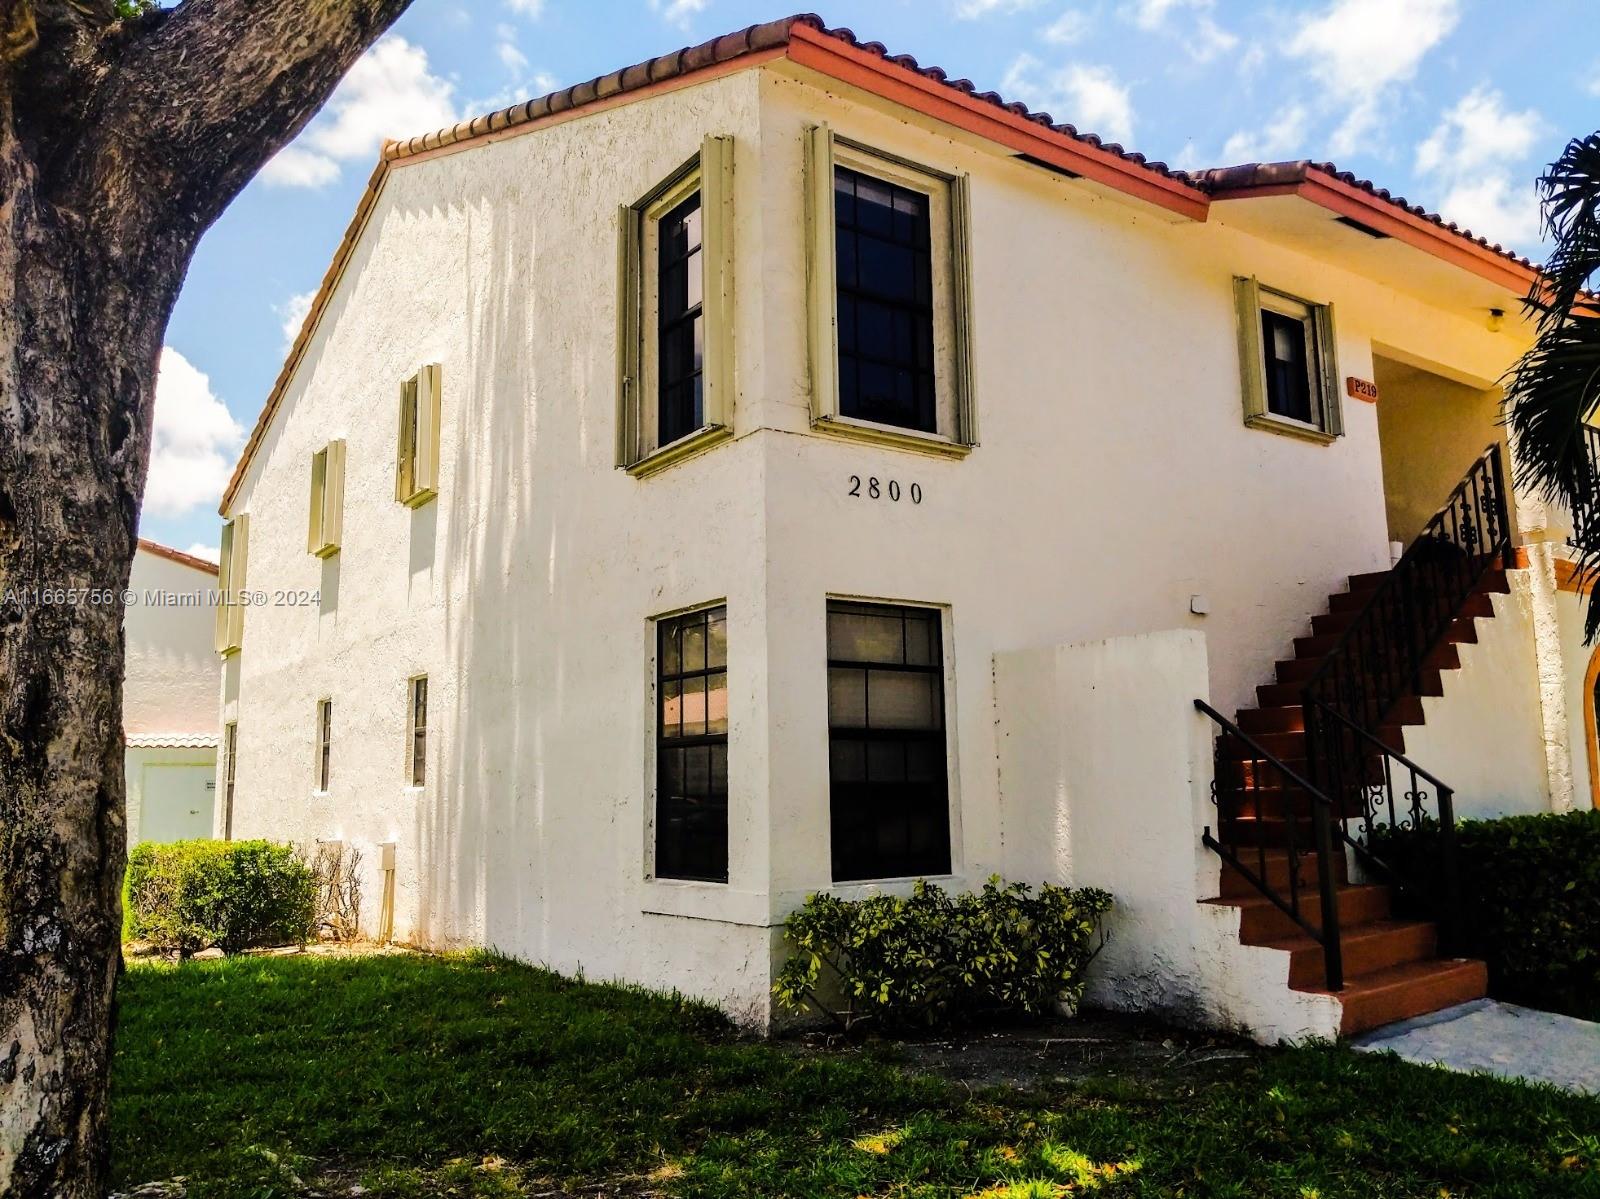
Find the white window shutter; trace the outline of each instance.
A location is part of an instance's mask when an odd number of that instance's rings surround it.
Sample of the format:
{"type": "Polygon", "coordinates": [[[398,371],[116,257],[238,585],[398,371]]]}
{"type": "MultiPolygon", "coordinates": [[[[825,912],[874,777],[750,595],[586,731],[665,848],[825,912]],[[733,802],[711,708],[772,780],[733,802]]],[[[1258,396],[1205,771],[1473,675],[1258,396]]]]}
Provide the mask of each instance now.
{"type": "Polygon", "coordinates": [[[836,307],[836,274],[833,133],[827,125],[808,127],[805,137],[805,180],[806,202],[808,329],[812,421],[820,421],[838,415],[836,307]]]}

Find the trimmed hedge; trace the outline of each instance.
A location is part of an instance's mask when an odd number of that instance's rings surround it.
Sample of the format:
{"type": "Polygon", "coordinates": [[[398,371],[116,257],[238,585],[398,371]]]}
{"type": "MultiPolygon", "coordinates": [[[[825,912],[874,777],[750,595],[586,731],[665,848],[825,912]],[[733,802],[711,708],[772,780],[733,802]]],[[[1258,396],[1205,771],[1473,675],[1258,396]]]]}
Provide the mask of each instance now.
{"type": "MultiPolygon", "coordinates": [[[[1489,963],[1492,994],[1507,1000],[1591,1019],[1600,1019],[1600,809],[1462,822],[1457,825],[1461,903],[1455,924],[1461,941],[1456,950],[1489,963]]],[[[1404,874],[1431,883],[1438,869],[1438,827],[1428,822],[1418,830],[1378,830],[1374,850],[1404,874]]]]}
{"type": "Polygon", "coordinates": [[[1111,895],[1097,889],[1076,890],[1045,884],[1034,895],[1024,883],[1007,885],[995,876],[978,892],[952,896],[934,884],[918,880],[910,897],[883,895],[852,901],[815,893],[786,922],[786,937],[792,951],[772,986],[781,1005],[794,1011],[813,1005],[848,1028],[867,1018],[887,1028],[955,1026],[994,1016],[1039,1015],[1058,1002],[1074,1008],[1082,996],[1085,968],[1099,949],[1099,917],[1111,908],[1111,895]],[[843,1011],[829,1001],[843,999],[843,1011]]]}
{"type": "Polygon", "coordinates": [[[169,844],[142,843],[130,853],[126,878],[124,936],[186,957],[214,945],[231,954],[251,947],[306,943],[315,932],[317,885],[313,872],[290,845],[261,841],[194,840],[169,844]]]}

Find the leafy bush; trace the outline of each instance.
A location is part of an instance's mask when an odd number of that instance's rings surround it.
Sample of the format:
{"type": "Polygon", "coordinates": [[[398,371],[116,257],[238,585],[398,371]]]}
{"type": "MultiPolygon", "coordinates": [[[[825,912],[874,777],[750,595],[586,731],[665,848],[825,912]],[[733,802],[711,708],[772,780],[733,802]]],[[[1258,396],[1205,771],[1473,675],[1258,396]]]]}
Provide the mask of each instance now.
{"type": "MultiPolygon", "coordinates": [[[[1600,809],[1462,822],[1457,827],[1460,906],[1453,922],[1459,941],[1454,950],[1489,963],[1492,993],[1501,998],[1593,1019],[1600,1018],[1600,809]]],[[[1439,872],[1439,830],[1431,820],[1414,830],[1378,830],[1374,850],[1405,877],[1418,879],[1431,894],[1439,872]]]]}
{"type": "Polygon", "coordinates": [[[304,943],[315,928],[317,886],[312,871],[291,846],[264,841],[222,841],[196,840],[167,844],[143,843],[130,853],[125,892],[125,936],[186,957],[215,945],[230,954],[255,946],[304,943]]]}
{"type": "Polygon", "coordinates": [[[868,1018],[891,1028],[949,1026],[1001,1014],[1039,1014],[1058,1001],[1075,1007],[1084,989],[1084,971],[1101,944],[1098,918],[1110,908],[1111,896],[1098,889],[1075,890],[1044,884],[1035,896],[1025,884],[1006,884],[995,876],[979,892],[952,896],[934,884],[918,881],[910,898],[886,895],[847,901],[825,894],[812,895],[786,922],[786,938],[793,951],[775,979],[773,990],[783,1007],[799,1011],[810,1003],[848,1027],[868,1018]],[[845,1001],[842,1012],[828,1003],[832,995],[845,1001]]]}

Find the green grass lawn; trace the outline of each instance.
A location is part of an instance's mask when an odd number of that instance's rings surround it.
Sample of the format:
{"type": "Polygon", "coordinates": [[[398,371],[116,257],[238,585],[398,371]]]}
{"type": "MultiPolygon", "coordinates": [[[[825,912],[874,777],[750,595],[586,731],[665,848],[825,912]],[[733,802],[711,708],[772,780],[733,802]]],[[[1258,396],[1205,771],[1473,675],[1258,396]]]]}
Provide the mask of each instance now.
{"type": "Polygon", "coordinates": [[[1600,1196],[1600,1100],[1434,1071],[1327,1046],[1246,1057],[1220,1081],[1107,1079],[1051,1084],[1033,1092],[977,1092],[900,1070],[882,1053],[801,1052],[735,1039],[707,1008],[626,989],[576,983],[492,956],[365,957],[245,957],[213,962],[129,965],[122,989],[113,1086],[115,1172],[120,1186],[186,1175],[191,1195],[290,1196],[315,1187],[342,1194],[358,1183],[374,1196],[581,1193],[723,1196],[926,1196],[1013,1199],[1091,1193],[1102,1196],[1429,1196],[1600,1196]]]}

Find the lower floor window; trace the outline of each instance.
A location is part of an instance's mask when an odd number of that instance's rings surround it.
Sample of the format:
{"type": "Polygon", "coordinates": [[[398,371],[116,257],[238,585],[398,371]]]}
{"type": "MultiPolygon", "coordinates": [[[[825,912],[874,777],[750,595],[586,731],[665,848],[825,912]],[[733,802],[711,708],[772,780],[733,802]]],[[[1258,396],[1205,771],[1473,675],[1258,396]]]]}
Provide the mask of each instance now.
{"type": "Polygon", "coordinates": [[[930,609],[835,601],[828,604],[827,620],[832,876],[835,882],[947,874],[951,864],[940,612],[930,609]]]}
{"type": "Polygon", "coordinates": [[[726,882],[728,878],[728,716],[726,608],[715,607],[657,621],[657,763],[655,829],[655,875],[659,878],[726,882]]]}

